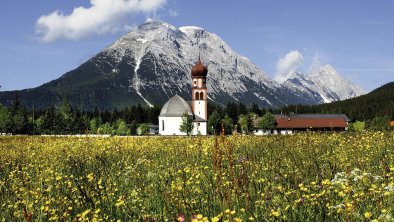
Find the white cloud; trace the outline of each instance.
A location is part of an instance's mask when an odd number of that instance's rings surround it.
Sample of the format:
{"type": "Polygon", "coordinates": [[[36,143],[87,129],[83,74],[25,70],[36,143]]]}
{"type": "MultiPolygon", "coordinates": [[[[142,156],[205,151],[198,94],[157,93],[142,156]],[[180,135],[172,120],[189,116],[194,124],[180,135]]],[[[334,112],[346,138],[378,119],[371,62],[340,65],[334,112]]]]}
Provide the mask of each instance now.
{"type": "Polygon", "coordinates": [[[171,17],[175,17],[179,15],[179,12],[173,9],[170,9],[169,13],[171,17]]]}
{"type": "Polygon", "coordinates": [[[322,67],[322,57],[319,52],[315,52],[315,53],[310,66],[309,69],[309,73],[313,73],[314,72],[322,67]]]}
{"type": "Polygon", "coordinates": [[[57,10],[47,15],[44,15],[39,18],[36,23],[36,30],[42,41],[47,42],[51,42],[62,38],[75,40],[94,34],[103,34],[118,31],[127,26],[126,22],[124,21],[127,16],[133,15],[139,13],[148,13],[156,10],[165,5],[167,0],[90,0],[91,5],[89,8],[81,7],[74,8],[73,12],[69,15],[65,15],[61,12],[57,10]]]}
{"type": "Polygon", "coordinates": [[[276,68],[277,72],[276,73],[275,80],[281,83],[285,81],[290,75],[296,71],[296,69],[302,65],[304,61],[303,55],[297,50],[293,50],[286,54],[285,58],[280,58],[277,63],[276,68]]]}

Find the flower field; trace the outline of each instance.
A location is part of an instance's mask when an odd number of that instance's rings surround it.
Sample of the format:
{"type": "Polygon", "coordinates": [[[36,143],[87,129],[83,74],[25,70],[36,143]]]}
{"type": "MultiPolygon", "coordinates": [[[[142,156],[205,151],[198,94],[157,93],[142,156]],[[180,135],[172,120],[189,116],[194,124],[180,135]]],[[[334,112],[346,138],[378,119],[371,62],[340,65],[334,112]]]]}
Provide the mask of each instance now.
{"type": "Polygon", "coordinates": [[[76,137],[0,136],[0,221],[225,221],[394,221],[394,131],[390,132],[338,133],[314,134],[310,133],[288,136],[269,136],[191,137],[112,137],[108,138],[76,137]]]}

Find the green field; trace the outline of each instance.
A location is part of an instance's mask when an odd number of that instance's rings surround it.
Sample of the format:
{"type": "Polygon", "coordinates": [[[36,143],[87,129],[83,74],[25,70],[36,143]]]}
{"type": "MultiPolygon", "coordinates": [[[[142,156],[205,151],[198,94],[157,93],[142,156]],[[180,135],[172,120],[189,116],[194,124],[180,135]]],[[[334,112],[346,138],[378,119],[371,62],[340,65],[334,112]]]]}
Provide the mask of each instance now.
{"type": "Polygon", "coordinates": [[[314,134],[310,133],[287,136],[274,136],[186,137],[115,137],[105,138],[83,137],[0,136],[0,221],[188,221],[384,221],[394,221],[394,132],[386,132],[338,133],[314,134]]]}

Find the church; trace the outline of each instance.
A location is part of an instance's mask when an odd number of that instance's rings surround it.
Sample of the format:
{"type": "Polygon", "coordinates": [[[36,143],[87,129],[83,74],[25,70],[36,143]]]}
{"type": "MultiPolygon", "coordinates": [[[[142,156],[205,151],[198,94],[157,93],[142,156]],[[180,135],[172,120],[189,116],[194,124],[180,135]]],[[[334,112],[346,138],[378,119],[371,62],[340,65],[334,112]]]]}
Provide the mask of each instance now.
{"type": "Polygon", "coordinates": [[[207,120],[208,116],[207,109],[207,93],[206,78],[208,71],[207,67],[202,64],[200,57],[197,62],[193,67],[191,71],[192,79],[192,86],[191,90],[192,94],[192,101],[189,103],[184,100],[184,99],[177,95],[174,96],[167,101],[161,110],[159,117],[159,135],[186,135],[186,133],[180,131],[180,126],[183,120],[182,118],[185,113],[190,116],[193,120],[193,127],[191,135],[207,135],[207,120]]]}

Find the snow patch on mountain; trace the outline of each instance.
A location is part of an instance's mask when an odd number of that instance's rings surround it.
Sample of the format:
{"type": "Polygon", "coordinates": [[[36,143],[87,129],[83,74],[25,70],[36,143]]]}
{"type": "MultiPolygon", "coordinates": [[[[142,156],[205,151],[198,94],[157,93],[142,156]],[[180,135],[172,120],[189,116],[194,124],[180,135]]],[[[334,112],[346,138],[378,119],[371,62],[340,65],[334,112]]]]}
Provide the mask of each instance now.
{"type": "MultiPolygon", "coordinates": [[[[126,58],[136,61],[135,70],[139,69],[141,59],[149,53],[155,58],[152,62],[155,69],[159,68],[161,73],[156,73],[158,79],[149,83],[138,77],[138,73],[135,71],[129,87],[137,92],[142,98],[146,97],[139,89],[153,83],[159,82],[167,88],[166,91],[170,88],[177,88],[182,91],[191,81],[190,70],[200,55],[203,62],[209,69],[208,81],[207,81],[211,98],[215,98],[219,95],[226,94],[235,99],[249,90],[248,83],[253,82],[259,86],[263,85],[273,90],[280,87],[277,83],[269,79],[265,73],[263,72],[247,58],[239,55],[230,48],[220,37],[215,34],[211,33],[200,27],[192,26],[185,26],[179,28],[164,22],[151,19],[138,27],[140,28],[127,34],[104,50],[103,52],[112,57],[117,61],[126,58]],[[166,72],[169,75],[161,75],[166,72]]],[[[170,92],[166,92],[170,97],[170,92]]]]}
{"type": "Polygon", "coordinates": [[[306,75],[296,73],[290,76],[282,85],[271,79],[252,62],[247,58],[238,54],[217,35],[197,26],[186,26],[178,28],[170,24],[157,20],[149,19],[135,30],[126,34],[101,52],[116,62],[108,65],[117,70],[119,65],[126,60],[128,64],[134,68],[134,72],[130,72],[129,85],[129,91],[133,91],[140,96],[147,105],[151,105],[154,98],[150,97],[151,90],[160,90],[160,95],[169,98],[178,93],[189,96],[191,77],[189,72],[199,57],[208,68],[207,84],[209,97],[212,101],[222,104],[232,100],[241,101],[247,104],[255,102],[263,106],[283,106],[292,103],[302,103],[313,104],[334,101],[361,95],[363,91],[341,78],[337,72],[330,66],[324,66],[316,72],[306,75]]]}

